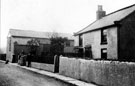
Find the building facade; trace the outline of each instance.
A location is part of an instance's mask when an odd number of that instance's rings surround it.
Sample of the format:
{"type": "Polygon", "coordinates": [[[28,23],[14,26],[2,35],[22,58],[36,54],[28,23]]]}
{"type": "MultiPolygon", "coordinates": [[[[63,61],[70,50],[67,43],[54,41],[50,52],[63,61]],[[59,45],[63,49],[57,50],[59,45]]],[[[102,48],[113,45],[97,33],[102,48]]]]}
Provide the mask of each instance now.
{"type": "MultiPolygon", "coordinates": [[[[30,31],[22,30],[10,29],[7,39],[7,52],[6,59],[12,62],[13,62],[13,55],[17,55],[16,56],[20,54],[22,51],[22,50],[26,53],[24,54],[28,54],[29,50],[28,49],[28,41],[30,41],[34,39],[38,41],[39,43],[36,54],[40,56],[43,53],[50,52],[50,42],[51,44],[49,37],[49,36],[53,34],[54,33],[46,32],[42,32],[30,31]]],[[[68,38],[68,43],[69,41],[68,45],[65,45],[65,48],[70,47],[72,47],[74,44],[74,40],[72,35],[70,34],[63,33],[59,33],[57,34],[61,37],[65,37],[68,38]]],[[[64,49],[67,51],[69,50],[64,49]]]]}
{"type": "Polygon", "coordinates": [[[135,53],[134,55],[135,49],[135,5],[131,5],[131,6],[126,7],[122,9],[116,11],[107,15],[102,15],[100,14],[105,14],[105,11],[102,10],[102,6],[99,6],[98,9],[97,20],[83,29],[74,34],[75,36],[75,46],[79,46],[83,48],[83,52],[87,51],[86,50],[86,48],[89,44],[91,51],[90,49],[91,53],[93,59],[111,59],[115,60],[119,59],[122,60],[135,59],[135,53]]]}

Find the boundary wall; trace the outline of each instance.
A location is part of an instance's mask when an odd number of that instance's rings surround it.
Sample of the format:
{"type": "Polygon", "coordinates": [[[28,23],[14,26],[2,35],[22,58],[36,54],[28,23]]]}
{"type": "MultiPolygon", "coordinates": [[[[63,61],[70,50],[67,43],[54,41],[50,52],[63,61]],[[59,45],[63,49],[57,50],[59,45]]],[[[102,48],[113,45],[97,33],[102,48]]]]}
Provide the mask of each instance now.
{"type": "Polygon", "coordinates": [[[111,61],[95,60],[90,60],[80,59],[64,57],[60,57],[59,72],[59,74],[70,77],[84,81],[91,83],[94,83],[99,85],[108,86],[135,86],[135,63],[133,62],[127,62],[111,61]]]}
{"type": "Polygon", "coordinates": [[[44,70],[51,72],[54,72],[54,64],[47,64],[43,63],[31,62],[31,67],[44,70]]]}

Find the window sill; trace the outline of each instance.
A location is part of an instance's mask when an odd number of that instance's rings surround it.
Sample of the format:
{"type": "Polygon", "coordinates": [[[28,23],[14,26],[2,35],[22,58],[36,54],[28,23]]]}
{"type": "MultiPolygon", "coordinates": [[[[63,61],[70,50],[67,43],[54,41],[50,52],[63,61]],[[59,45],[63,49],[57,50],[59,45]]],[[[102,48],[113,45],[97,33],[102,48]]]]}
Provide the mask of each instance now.
{"type": "Polygon", "coordinates": [[[102,42],[99,44],[104,45],[109,44],[106,42],[102,42]]]}

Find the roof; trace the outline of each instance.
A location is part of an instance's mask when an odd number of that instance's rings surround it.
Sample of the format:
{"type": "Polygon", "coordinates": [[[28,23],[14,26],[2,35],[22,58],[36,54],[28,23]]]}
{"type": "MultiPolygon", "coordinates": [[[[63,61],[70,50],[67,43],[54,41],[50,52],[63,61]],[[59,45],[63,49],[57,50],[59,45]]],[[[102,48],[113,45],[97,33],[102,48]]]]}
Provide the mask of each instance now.
{"type": "Polygon", "coordinates": [[[130,6],[129,6],[116,11],[109,14],[104,17],[101,18],[101,19],[94,21],[94,22],[83,29],[79,31],[76,33],[74,34],[76,35],[84,33],[90,31],[101,28],[109,26],[114,25],[115,20],[116,21],[119,21],[123,19],[129,15],[130,14],[134,12],[135,10],[135,4],[130,6]]]}
{"type": "MultiPolygon", "coordinates": [[[[32,37],[37,38],[48,38],[55,32],[41,32],[35,31],[25,30],[11,29],[10,28],[9,33],[8,35],[12,36],[23,37],[31,37],[34,38],[32,37]]],[[[70,40],[73,40],[74,38],[72,34],[66,33],[58,33],[58,36],[61,37],[66,37],[70,40]]]]}

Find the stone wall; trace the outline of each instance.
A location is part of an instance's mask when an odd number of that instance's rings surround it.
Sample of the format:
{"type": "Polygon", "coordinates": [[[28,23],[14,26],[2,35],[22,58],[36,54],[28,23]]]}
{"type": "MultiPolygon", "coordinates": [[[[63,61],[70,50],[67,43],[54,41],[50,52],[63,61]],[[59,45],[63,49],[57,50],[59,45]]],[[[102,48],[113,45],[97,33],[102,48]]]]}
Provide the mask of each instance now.
{"type": "Polygon", "coordinates": [[[51,72],[54,72],[54,65],[53,64],[49,64],[41,63],[32,62],[31,65],[31,67],[44,70],[51,72]]]}
{"type": "Polygon", "coordinates": [[[64,58],[60,57],[60,62],[59,69],[59,73],[63,75],[68,76],[73,78],[80,79],[80,78],[79,74],[80,76],[79,72],[80,74],[79,69],[80,71],[79,67],[80,67],[79,63],[80,65],[79,60],[77,60],[74,58],[70,59],[68,58],[64,58]]]}
{"type": "Polygon", "coordinates": [[[109,86],[135,86],[135,63],[131,62],[130,63],[128,62],[109,61],[101,61],[89,60],[79,59],[63,57],[60,57],[60,63],[59,72],[62,76],[63,75],[78,79],[88,82],[92,82],[100,85],[109,86]]]}

